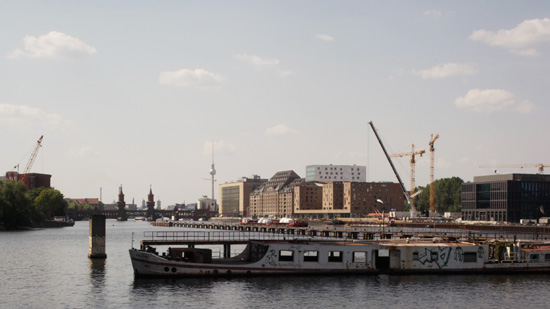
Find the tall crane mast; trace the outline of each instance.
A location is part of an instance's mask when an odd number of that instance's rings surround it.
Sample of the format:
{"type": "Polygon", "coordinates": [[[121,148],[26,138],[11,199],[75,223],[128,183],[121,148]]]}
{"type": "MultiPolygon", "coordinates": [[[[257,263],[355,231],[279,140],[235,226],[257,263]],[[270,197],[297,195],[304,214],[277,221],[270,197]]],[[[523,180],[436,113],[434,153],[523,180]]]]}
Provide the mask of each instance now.
{"type": "Polygon", "coordinates": [[[421,150],[415,151],[415,147],[413,143],[412,145],[412,151],[410,152],[402,153],[398,153],[390,155],[390,157],[399,157],[410,156],[410,166],[411,172],[410,179],[411,177],[410,184],[410,196],[414,195],[415,187],[415,156],[418,155],[422,156],[425,152],[425,150],[421,150]]]}
{"type": "Polygon", "coordinates": [[[401,187],[403,193],[406,199],[410,206],[410,209],[411,217],[415,217],[417,212],[416,208],[415,207],[413,199],[412,199],[410,194],[406,191],[405,187],[392,161],[390,156],[388,154],[372,122],[370,120],[369,124],[373,131],[386,157],[395,175],[398,180],[401,187]]]}
{"type": "Polygon", "coordinates": [[[434,212],[435,210],[435,197],[434,178],[434,154],[435,150],[434,145],[435,141],[439,138],[439,134],[436,134],[434,137],[432,133],[431,138],[431,139],[429,143],[430,149],[430,211],[434,212]]]}
{"type": "Polygon", "coordinates": [[[538,170],[539,174],[544,172],[544,167],[550,167],[550,165],[539,163],[535,163],[537,164],[511,164],[491,165],[481,165],[480,168],[531,168],[535,167],[539,169],[538,170]]]}
{"type": "Polygon", "coordinates": [[[28,173],[29,173],[35,160],[39,150],[41,146],[41,143],[43,139],[43,135],[42,135],[37,142],[37,144],[31,155],[31,156],[27,164],[23,173],[19,179],[19,181],[21,181],[25,183],[26,179],[29,177],[28,173]]]}

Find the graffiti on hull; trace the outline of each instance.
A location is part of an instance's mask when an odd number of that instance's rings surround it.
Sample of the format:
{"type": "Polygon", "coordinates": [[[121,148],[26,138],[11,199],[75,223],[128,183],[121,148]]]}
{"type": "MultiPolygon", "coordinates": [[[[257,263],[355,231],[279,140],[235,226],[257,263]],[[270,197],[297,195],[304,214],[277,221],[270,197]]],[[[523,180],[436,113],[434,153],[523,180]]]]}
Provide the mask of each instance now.
{"type": "Polygon", "coordinates": [[[446,267],[448,263],[451,254],[452,248],[450,247],[440,247],[436,248],[425,248],[423,252],[419,253],[419,262],[424,265],[429,264],[434,264],[440,269],[446,267]]]}

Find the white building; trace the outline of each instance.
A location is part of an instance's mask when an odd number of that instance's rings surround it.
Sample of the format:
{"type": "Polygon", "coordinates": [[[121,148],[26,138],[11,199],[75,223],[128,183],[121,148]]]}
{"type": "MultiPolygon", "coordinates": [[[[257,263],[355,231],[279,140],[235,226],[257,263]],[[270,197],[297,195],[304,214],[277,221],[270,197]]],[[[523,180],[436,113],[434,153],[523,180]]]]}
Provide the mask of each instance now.
{"type": "Polygon", "coordinates": [[[306,167],[306,181],[332,181],[355,182],[366,182],[366,166],[348,165],[310,165],[306,167]]]}
{"type": "Polygon", "coordinates": [[[205,210],[209,208],[207,207],[210,207],[210,211],[218,211],[217,206],[216,200],[214,199],[209,198],[205,195],[198,199],[198,207],[196,207],[200,210],[205,210]]]}

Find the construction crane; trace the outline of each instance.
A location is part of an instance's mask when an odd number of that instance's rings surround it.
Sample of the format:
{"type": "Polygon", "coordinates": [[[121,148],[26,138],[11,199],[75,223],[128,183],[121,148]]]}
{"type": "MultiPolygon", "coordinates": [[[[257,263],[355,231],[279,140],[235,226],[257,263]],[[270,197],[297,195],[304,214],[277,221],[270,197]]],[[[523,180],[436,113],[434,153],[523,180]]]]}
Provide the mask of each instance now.
{"type": "Polygon", "coordinates": [[[406,199],[410,206],[410,210],[411,218],[415,217],[417,213],[417,212],[416,208],[414,204],[414,200],[412,199],[410,194],[406,191],[405,187],[392,161],[390,156],[388,154],[383,143],[376,130],[372,122],[370,120],[369,124],[377,139],[390,165],[395,175],[398,180],[401,187],[403,193],[406,199]]]}
{"type": "Polygon", "coordinates": [[[415,147],[413,143],[412,146],[412,151],[410,152],[402,153],[398,153],[390,155],[390,157],[399,157],[410,156],[411,179],[410,190],[410,195],[413,195],[415,190],[415,156],[418,155],[423,156],[421,155],[425,153],[425,150],[421,150],[415,151],[415,147]]]}
{"type": "Polygon", "coordinates": [[[550,167],[550,165],[539,163],[535,163],[537,164],[512,164],[492,165],[481,165],[480,168],[538,168],[538,173],[543,173],[544,171],[544,167],[550,167]]]}
{"type": "Polygon", "coordinates": [[[43,139],[43,135],[42,135],[37,142],[37,144],[31,155],[31,156],[27,164],[23,173],[19,179],[19,181],[25,182],[29,176],[28,172],[29,173],[35,160],[39,150],[41,146],[41,143],[43,139]]]}
{"type": "Polygon", "coordinates": [[[432,133],[431,138],[431,139],[429,143],[430,149],[430,211],[434,212],[435,210],[435,197],[434,178],[434,154],[435,150],[434,145],[435,141],[439,138],[439,134],[436,134],[434,137],[432,133]]]}

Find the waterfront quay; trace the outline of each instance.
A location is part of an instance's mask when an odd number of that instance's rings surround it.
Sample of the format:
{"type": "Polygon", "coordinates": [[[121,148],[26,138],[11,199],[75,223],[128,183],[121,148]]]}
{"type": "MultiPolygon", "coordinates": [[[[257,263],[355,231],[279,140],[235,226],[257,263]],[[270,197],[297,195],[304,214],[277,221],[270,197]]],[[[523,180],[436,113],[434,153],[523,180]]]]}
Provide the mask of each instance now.
{"type": "Polygon", "coordinates": [[[278,234],[290,239],[307,237],[314,238],[325,238],[359,240],[396,239],[417,238],[442,238],[450,240],[463,239],[481,240],[488,239],[514,239],[545,240],[550,239],[550,227],[510,225],[480,225],[437,223],[399,223],[395,226],[388,226],[377,224],[369,224],[362,222],[355,223],[351,222],[344,225],[331,225],[318,222],[310,223],[308,227],[296,227],[285,224],[240,224],[233,222],[175,221],[177,222],[151,222],[152,226],[167,227],[175,227],[216,230],[278,234]]]}

